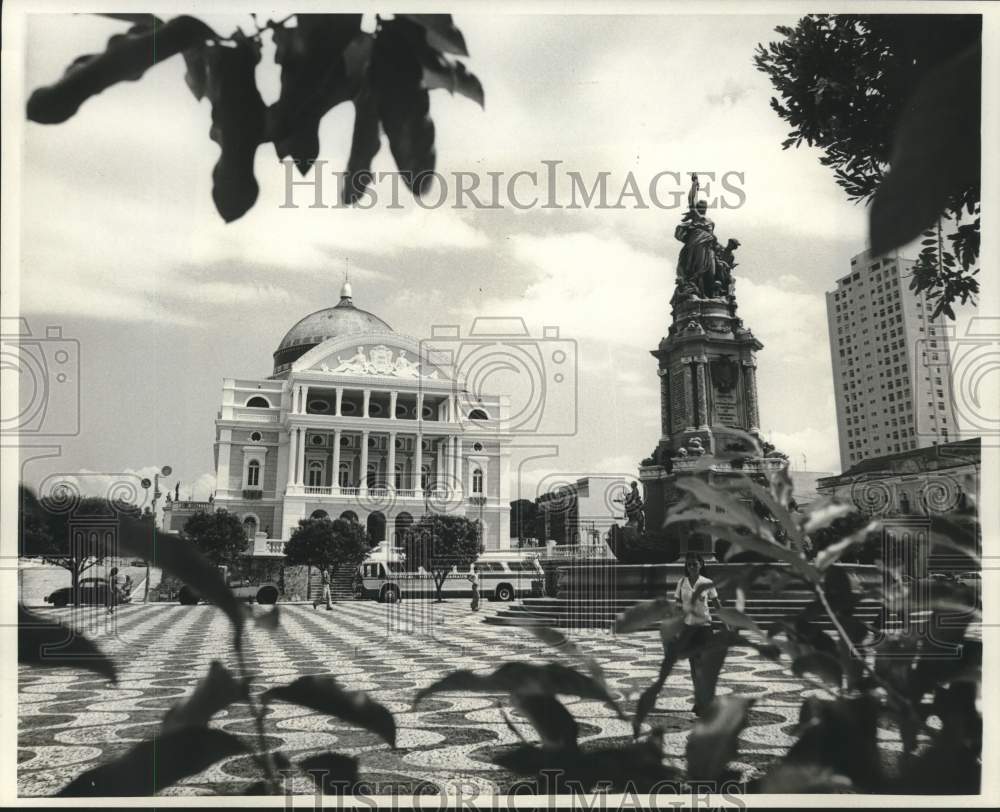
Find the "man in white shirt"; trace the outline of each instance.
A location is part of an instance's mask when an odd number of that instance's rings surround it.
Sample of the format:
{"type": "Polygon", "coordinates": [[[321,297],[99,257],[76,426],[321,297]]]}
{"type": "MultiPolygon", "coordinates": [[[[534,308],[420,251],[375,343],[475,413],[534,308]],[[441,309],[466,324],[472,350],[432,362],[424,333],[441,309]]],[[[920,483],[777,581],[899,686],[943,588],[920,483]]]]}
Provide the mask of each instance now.
{"type": "Polygon", "coordinates": [[[666,646],[665,656],[674,660],[687,657],[690,665],[695,697],[693,712],[700,716],[713,700],[718,674],[714,669],[707,669],[702,661],[704,650],[712,641],[710,605],[722,609],[713,581],[703,575],[704,559],[696,553],[688,553],[685,560],[685,574],[678,582],[674,592],[674,599],[678,608],[683,611],[685,627],[675,641],[666,646]]]}

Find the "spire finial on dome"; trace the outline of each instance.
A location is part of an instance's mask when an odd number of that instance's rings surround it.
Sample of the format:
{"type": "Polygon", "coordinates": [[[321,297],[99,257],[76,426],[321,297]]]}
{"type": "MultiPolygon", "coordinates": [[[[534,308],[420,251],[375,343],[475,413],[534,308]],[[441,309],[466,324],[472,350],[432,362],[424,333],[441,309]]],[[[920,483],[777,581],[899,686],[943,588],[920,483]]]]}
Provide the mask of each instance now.
{"type": "Polygon", "coordinates": [[[352,303],[352,288],[349,279],[349,267],[347,267],[349,260],[345,260],[345,271],[344,282],[341,289],[340,296],[341,303],[352,303]]]}

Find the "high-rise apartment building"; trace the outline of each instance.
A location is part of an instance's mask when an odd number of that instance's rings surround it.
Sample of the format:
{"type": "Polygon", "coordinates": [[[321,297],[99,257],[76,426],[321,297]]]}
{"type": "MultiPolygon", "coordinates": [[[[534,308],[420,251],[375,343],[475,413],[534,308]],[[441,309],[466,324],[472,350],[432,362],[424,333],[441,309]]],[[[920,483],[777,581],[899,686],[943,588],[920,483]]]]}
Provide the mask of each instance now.
{"type": "Polygon", "coordinates": [[[826,295],[841,462],[844,471],[867,458],[958,440],[952,403],[949,349],[951,326],[942,315],[932,321],[933,304],[909,290],[909,277],[915,262],[895,255],[875,257],[868,250],[851,259],[851,272],[837,280],[837,288],[826,295]]]}

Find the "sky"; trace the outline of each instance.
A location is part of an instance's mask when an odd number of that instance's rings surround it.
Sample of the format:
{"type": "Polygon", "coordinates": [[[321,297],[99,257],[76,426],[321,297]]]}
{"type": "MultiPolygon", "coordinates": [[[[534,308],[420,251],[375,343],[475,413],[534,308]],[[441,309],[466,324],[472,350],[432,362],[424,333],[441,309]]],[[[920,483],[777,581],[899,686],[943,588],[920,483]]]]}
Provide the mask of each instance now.
{"type": "MultiPolygon", "coordinates": [[[[224,377],[266,377],[282,335],[305,314],[336,303],[346,268],[350,268],[355,304],[378,315],[402,334],[427,338],[435,324],[461,324],[464,335],[478,316],[523,317],[532,335],[556,325],[576,367],[576,393],[553,406],[552,424],[575,429],[569,436],[523,438],[549,451],[515,450],[515,494],[531,498],[539,480],[608,473],[632,476],[659,439],[659,394],[653,349],[667,330],[678,248],[672,233],[683,209],[514,209],[422,209],[403,193],[400,209],[309,209],[311,191],[295,190],[299,208],[283,208],[285,173],[269,143],[256,152],[259,201],[243,219],[225,225],[211,202],[211,172],[219,150],[209,138],[210,103],[196,100],[183,82],[184,61],[176,57],[87,101],[73,118],[58,126],[25,124],[21,185],[21,311],[36,336],[52,325],[80,346],[80,431],[61,440],[58,454],[24,464],[23,478],[36,484],[56,471],[100,479],[118,472],[149,474],[168,463],[183,497],[206,498],[212,489],[214,425],[224,377]]],[[[740,238],[736,289],[740,316],[764,345],[757,358],[762,431],[802,470],[840,471],[824,295],[867,243],[867,212],[847,199],[813,149],[781,150],[788,128],[768,106],[772,87],[751,63],[756,43],[776,40],[775,25],[794,24],[797,16],[493,16],[456,14],[470,51],[467,65],[485,85],[485,108],[440,89],[430,94],[440,173],[543,171],[548,160],[589,180],[606,171],[613,200],[631,171],[643,188],[657,172],[677,172],[684,179],[696,172],[741,173],[742,206],[712,211],[718,236],[740,238]]],[[[80,54],[98,51],[126,24],[87,15],[32,17],[26,45],[25,88],[51,83],[80,54]]],[[[320,130],[322,158],[338,171],[347,162],[353,111],[345,104],[326,116],[320,130]]],[[[256,76],[266,103],[276,99],[279,85],[272,48],[266,47],[256,76]]],[[[249,17],[205,17],[221,33],[249,24],[249,17]]],[[[385,143],[373,168],[395,169],[385,143]]],[[[498,376],[496,390],[519,386],[498,376]]]]}

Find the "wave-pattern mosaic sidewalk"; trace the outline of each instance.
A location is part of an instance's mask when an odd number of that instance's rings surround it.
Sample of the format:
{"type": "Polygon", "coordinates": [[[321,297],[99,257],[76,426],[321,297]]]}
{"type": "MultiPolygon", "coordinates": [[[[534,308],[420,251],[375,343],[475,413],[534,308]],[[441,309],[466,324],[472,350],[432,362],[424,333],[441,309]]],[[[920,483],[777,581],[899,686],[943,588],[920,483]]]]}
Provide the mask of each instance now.
{"type": "MultiPolygon", "coordinates": [[[[345,688],[364,690],[394,712],[399,730],[395,752],[373,734],[292,704],[276,703],[268,709],[265,730],[268,743],[294,761],[327,750],[359,756],[362,780],[385,793],[409,793],[461,783],[487,794],[502,792],[520,779],[491,762],[491,755],[518,742],[499,709],[500,696],[439,694],[412,708],[414,693],[454,668],[490,671],[507,660],[559,660],[559,653],[540,644],[529,631],[484,625],[483,614],[498,611],[492,604],[473,615],[464,601],[440,604],[412,601],[390,606],[367,602],[344,602],[329,613],[306,605],[282,605],[280,628],[273,633],[251,625],[246,635],[247,658],[256,691],[287,683],[302,675],[333,674],[345,688]]],[[[112,760],[156,732],[166,709],[192,690],[215,658],[236,670],[230,625],[222,613],[210,606],[161,605],[125,606],[109,619],[102,608],[54,610],[46,614],[83,631],[114,659],[120,675],[117,685],[86,671],[19,669],[18,792],[26,797],[51,795],[88,768],[112,760]]],[[[732,765],[749,779],[790,744],[801,699],[813,689],[748,649],[731,649],[717,692],[758,698],[741,738],[740,761],[732,765]]],[[[639,693],[655,679],[663,649],[655,632],[615,637],[592,629],[568,634],[603,666],[612,692],[623,696],[630,712],[639,693]]],[[[680,760],[693,722],[691,681],[684,661],[671,676],[649,721],[666,729],[665,751],[680,760]]],[[[171,794],[240,794],[259,777],[250,756],[231,757],[167,790],[171,794]]],[[[581,744],[631,739],[631,728],[602,703],[566,698],[565,703],[580,725],[581,744]]],[[[246,705],[237,705],[214,717],[211,726],[249,738],[255,731],[246,705]]],[[[292,783],[292,792],[312,793],[312,782],[305,776],[292,783]]],[[[531,737],[530,724],[518,725],[531,737]]]]}

